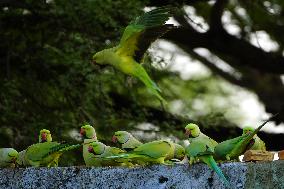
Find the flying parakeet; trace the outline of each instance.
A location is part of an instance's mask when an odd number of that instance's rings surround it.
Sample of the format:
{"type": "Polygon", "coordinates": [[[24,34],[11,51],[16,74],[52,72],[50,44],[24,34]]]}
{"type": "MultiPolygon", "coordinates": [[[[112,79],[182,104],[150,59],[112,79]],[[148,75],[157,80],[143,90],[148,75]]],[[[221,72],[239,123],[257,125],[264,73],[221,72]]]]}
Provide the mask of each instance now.
{"type": "Polygon", "coordinates": [[[238,137],[224,141],[220,143],[215,147],[214,154],[214,158],[217,160],[238,160],[238,157],[244,153],[252,144],[254,142],[253,138],[264,125],[268,122],[274,117],[277,115],[274,115],[262,124],[256,129],[252,132],[250,132],[238,137]]]}
{"type": "Polygon", "coordinates": [[[174,27],[172,24],[164,24],[169,18],[172,15],[169,7],[160,7],[144,14],[134,19],[125,29],[119,44],[118,46],[112,48],[106,49],[96,53],[93,57],[93,63],[100,65],[110,65],[119,70],[125,74],[135,77],[142,81],[151,92],[160,100],[164,102],[165,101],[160,94],[161,90],[160,90],[155,82],[151,80],[148,74],[143,67],[139,64],[142,60],[144,54],[151,44],[154,41],[161,36],[174,27]]]}
{"type": "Polygon", "coordinates": [[[200,160],[207,164],[210,168],[214,170],[227,186],[229,186],[229,182],[228,181],[215,161],[213,157],[214,149],[214,148],[217,144],[217,142],[212,139],[201,132],[197,124],[190,123],[185,127],[186,133],[186,134],[189,138],[189,140],[190,144],[186,147],[186,153],[189,159],[189,163],[191,164],[196,162],[200,160]]]}
{"type": "Polygon", "coordinates": [[[88,148],[90,144],[91,143],[97,141],[96,132],[94,128],[90,125],[85,125],[81,127],[80,134],[84,137],[83,150],[83,156],[86,166],[92,166],[93,162],[94,157],[95,158],[94,154],[88,152],[88,148]]]}
{"type": "Polygon", "coordinates": [[[117,159],[125,158],[125,159],[135,163],[140,162],[138,163],[143,165],[148,164],[165,164],[165,158],[170,154],[174,154],[174,144],[171,142],[163,140],[158,140],[160,141],[154,141],[143,144],[134,149],[134,150],[127,153],[122,154],[114,156],[110,156],[106,158],[109,159],[117,159]]]}
{"type": "MultiPolygon", "coordinates": [[[[52,140],[51,132],[50,131],[46,129],[41,129],[38,138],[38,142],[41,143],[47,142],[51,142],[52,140]]],[[[17,160],[17,165],[22,166],[24,166],[25,167],[30,165],[28,161],[25,158],[25,156],[26,150],[22,150],[21,152],[20,150],[17,160]]]]}
{"type": "Polygon", "coordinates": [[[123,165],[123,163],[118,161],[119,160],[103,159],[106,157],[116,155],[127,152],[118,148],[107,146],[104,144],[100,142],[93,142],[89,144],[88,148],[88,152],[93,154],[96,157],[92,158],[92,163],[87,166],[119,166],[123,165]]]}
{"type": "MultiPolygon", "coordinates": [[[[259,150],[266,151],[266,147],[264,141],[261,140],[257,135],[256,133],[253,137],[253,141],[254,141],[251,147],[250,145],[247,150],[259,150]]],[[[248,133],[252,133],[254,130],[255,129],[249,126],[247,126],[243,128],[243,135],[246,135],[248,133]]]]}
{"type": "Polygon", "coordinates": [[[17,159],[18,155],[18,153],[15,149],[11,148],[0,148],[0,167],[15,167],[15,163],[17,159]]]}
{"type": "Polygon", "coordinates": [[[133,135],[126,131],[116,131],[113,136],[112,139],[112,141],[116,143],[117,142],[121,144],[123,149],[127,151],[133,150],[134,149],[143,144],[133,136],[133,135]]]}

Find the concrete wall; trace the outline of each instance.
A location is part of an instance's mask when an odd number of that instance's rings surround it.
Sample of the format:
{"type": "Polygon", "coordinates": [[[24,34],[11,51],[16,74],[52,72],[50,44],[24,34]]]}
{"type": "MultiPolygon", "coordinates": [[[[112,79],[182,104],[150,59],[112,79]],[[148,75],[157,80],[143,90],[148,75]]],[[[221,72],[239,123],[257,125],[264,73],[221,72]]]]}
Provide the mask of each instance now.
{"type": "MultiPolygon", "coordinates": [[[[216,174],[203,164],[197,164],[192,166],[184,165],[165,166],[161,165],[145,167],[129,168],[99,168],[77,167],[41,168],[0,169],[0,188],[40,188],[44,189],[51,188],[110,188],[123,189],[127,188],[132,189],[173,189],[177,188],[181,189],[226,188],[216,174]]],[[[255,163],[243,163],[237,162],[229,163],[225,163],[219,166],[228,177],[233,188],[246,188],[257,189],[266,188],[279,189],[284,188],[284,160],[279,161],[255,163]]]]}

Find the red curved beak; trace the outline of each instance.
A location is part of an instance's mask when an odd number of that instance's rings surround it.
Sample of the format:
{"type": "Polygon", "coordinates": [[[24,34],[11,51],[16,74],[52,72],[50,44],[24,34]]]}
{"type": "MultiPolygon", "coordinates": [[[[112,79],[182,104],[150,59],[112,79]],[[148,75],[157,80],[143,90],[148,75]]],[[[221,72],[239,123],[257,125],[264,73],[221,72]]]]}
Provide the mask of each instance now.
{"type": "Polygon", "coordinates": [[[186,128],[185,134],[187,137],[191,136],[191,131],[187,129],[186,128]]]}
{"type": "Polygon", "coordinates": [[[85,134],[85,130],[81,128],[80,131],[81,136],[84,136],[85,134]]]}
{"type": "Polygon", "coordinates": [[[46,141],[47,139],[47,134],[46,133],[42,133],[41,135],[42,141],[46,141]]]}
{"type": "Polygon", "coordinates": [[[112,137],[112,142],[116,143],[117,141],[117,137],[115,136],[112,137]]]}
{"type": "Polygon", "coordinates": [[[88,148],[88,152],[93,153],[94,153],[94,151],[92,147],[90,145],[88,148]]]}

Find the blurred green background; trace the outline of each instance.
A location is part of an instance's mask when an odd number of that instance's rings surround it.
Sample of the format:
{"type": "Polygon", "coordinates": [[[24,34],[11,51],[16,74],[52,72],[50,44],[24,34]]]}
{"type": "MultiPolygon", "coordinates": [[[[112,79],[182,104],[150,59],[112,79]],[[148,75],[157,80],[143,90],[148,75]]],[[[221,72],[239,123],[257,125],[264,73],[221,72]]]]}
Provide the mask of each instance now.
{"type": "MultiPolygon", "coordinates": [[[[241,111],[240,104],[244,97],[233,98],[238,91],[244,90],[262,104],[264,113],[275,113],[283,110],[284,98],[283,76],[284,72],[284,59],[283,55],[284,39],[284,4],[282,0],[259,1],[231,0],[209,1],[205,0],[175,1],[143,0],[139,1],[129,0],[11,0],[0,0],[0,147],[13,147],[20,150],[37,141],[39,130],[43,128],[51,130],[54,140],[59,141],[77,142],[82,141],[78,133],[81,125],[87,123],[94,125],[99,139],[108,144],[114,131],[119,130],[129,130],[142,140],[147,141],[159,138],[170,138],[176,141],[185,139],[183,129],[186,123],[193,121],[199,124],[204,132],[218,141],[239,135],[241,123],[245,123],[245,112],[241,111]],[[135,17],[152,8],[169,4],[179,7],[181,11],[170,20],[177,25],[182,26],[166,34],[160,42],[154,44],[147,56],[143,65],[162,90],[162,94],[169,104],[164,106],[149,92],[140,81],[126,76],[110,67],[102,69],[94,67],[91,63],[91,57],[97,51],[118,43],[124,28],[135,17]],[[187,57],[188,65],[180,66],[178,57],[187,57]],[[194,72],[182,72],[185,66],[190,70],[197,64],[201,66],[194,72]]],[[[283,134],[261,132],[260,136],[267,142],[268,150],[283,150],[283,134]]],[[[80,150],[63,156],[69,160],[61,165],[82,164],[80,150]]],[[[283,129],[284,116],[282,113],[273,124],[283,129]]],[[[247,105],[247,111],[253,117],[255,109],[247,105]]],[[[258,124],[264,121],[260,119],[258,124]]]]}

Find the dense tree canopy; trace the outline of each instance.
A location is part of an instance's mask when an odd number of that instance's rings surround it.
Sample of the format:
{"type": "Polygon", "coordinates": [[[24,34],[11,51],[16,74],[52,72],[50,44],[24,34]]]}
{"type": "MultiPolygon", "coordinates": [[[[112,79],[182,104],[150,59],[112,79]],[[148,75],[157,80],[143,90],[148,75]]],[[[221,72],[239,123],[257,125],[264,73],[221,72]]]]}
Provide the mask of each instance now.
{"type": "MultiPolygon", "coordinates": [[[[51,129],[55,140],[76,140],[79,127],[86,122],[95,125],[99,139],[108,142],[114,130],[131,130],[146,140],[151,138],[168,136],[174,138],[184,139],[182,130],[186,122],[194,121],[200,124],[205,131],[218,141],[241,133],[237,125],[225,117],[226,108],[234,108],[238,103],[226,99],[233,92],[227,88],[228,83],[250,90],[256,94],[268,113],[280,112],[283,107],[284,86],[280,76],[284,74],[284,59],[283,55],[284,41],[283,35],[284,25],[284,2],[280,0],[260,1],[232,1],[223,0],[213,1],[201,0],[167,1],[91,0],[72,1],[68,0],[0,0],[0,115],[0,146],[13,146],[21,150],[37,140],[36,135],[41,128],[51,129]],[[174,16],[174,20],[181,26],[167,33],[163,38],[179,47],[187,56],[199,61],[210,70],[210,74],[183,80],[179,74],[166,68],[163,60],[158,60],[150,53],[145,59],[144,66],[163,91],[163,95],[170,103],[164,107],[145,88],[143,84],[111,68],[100,69],[91,64],[91,56],[98,50],[117,44],[125,26],[136,16],[142,13],[144,8],[168,5],[179,6],[180,10],[174,16]],[[277,46],[276,50],[268,51],[251,43],[251,39],[259,32],[265,32],[277,46]],[[211,58],[198,54],[197,48],[207,49],[213,57],[217,57],[230,67],[231,71],[222,70],[211,58]],[[223,19],[228,14],[231,22],[238,28],[237,33],[233,34],[226,29],[223,19]],[[229,105],[218,109],[212,102],[214,98],[223,98],[229,105]],[[205,102],[205,107],[201,112],[195,106],[197,100],[205,102]],[[176,103],[183,103],[183,108],[178,111],[172,111],[176,103]],[[196,17],[203,20],[203,23],[195,22],[196,17]],[[194,10],[194,16],[186,10],[194,10]]],[[[270,141],[268,147],[272,149],[281,149],[281,135],[261,133],[261,136],[270,141]]],[[[284,122],[284,113],[275,120],[277,124],[284,122]]]]}

